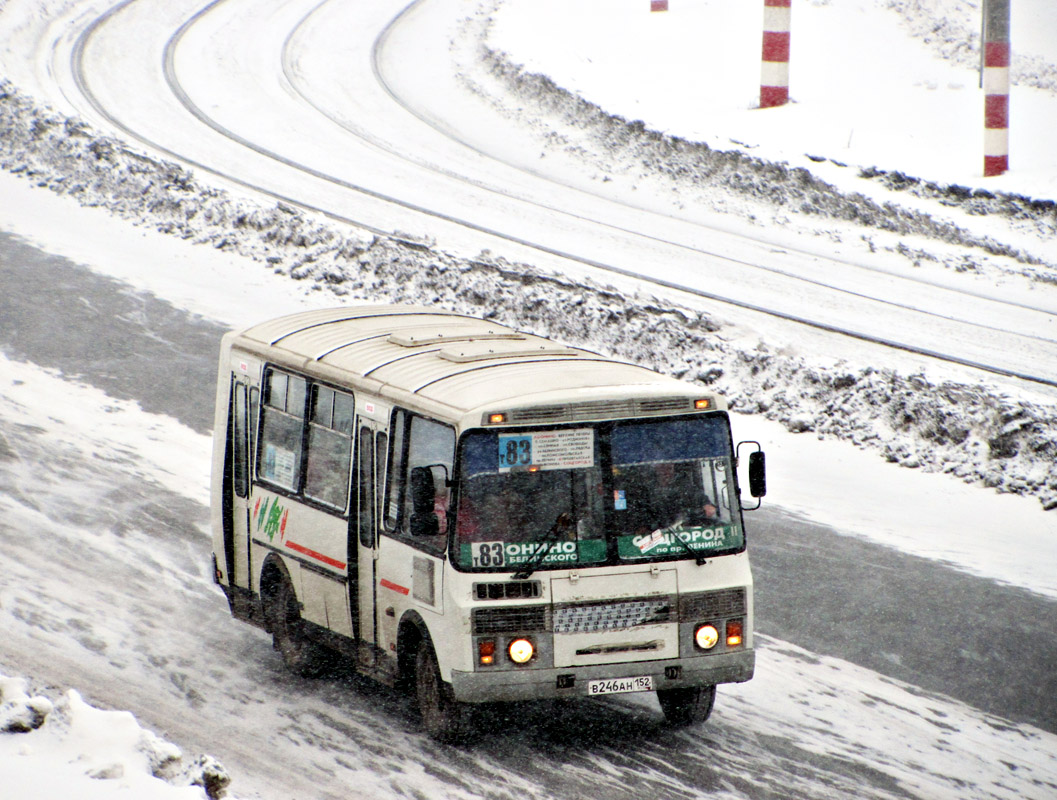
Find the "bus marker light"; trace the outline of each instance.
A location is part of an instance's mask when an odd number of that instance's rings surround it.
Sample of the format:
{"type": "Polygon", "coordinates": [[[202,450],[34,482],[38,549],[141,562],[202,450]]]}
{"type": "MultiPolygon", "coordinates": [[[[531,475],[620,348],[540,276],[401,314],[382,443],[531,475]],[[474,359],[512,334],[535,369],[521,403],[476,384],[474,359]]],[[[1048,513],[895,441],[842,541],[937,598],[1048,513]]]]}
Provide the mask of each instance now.
{"type": "Polygon", "coordinates": [[[702,410],[711,408],[711,398],[703,398],[695,400],[695,409],[702,410]]]}
{"type": "Polygon", "coordinates": [[[492,424],[500,424],[506,422],[506,415],[503,413],[491,413],[488,418],[488,422],[492,424]]]}
{"type": "Polygon", "coordinates": [[[699,626],[695,633],[695,643],[700,649],[707,650],[711,649],[718,643],[719,637],[717,629],[711,623],[699,626]]]}
{"type": "Polygon", "coordinates": [[[482,665],[490,665],[494,663],[495,651],[495,640],[481,640],[478,645],[479,655],[479,660],[482,665]]]}
{"type": "Polygon", "coordinates": [[[743,624],[741,620],[729,620],[726,625],[726,645],[732,647],[737,646],[742,644],[743,636],[743,624]]]}
{"type": "Polygon", "coordinates": [[[508,647],[508,653],[511,660],[517,664],[524,664],[531,660],[534,655],[534,647],[532,641],[526,638],[519,638],[512,641],[508,647]]]}

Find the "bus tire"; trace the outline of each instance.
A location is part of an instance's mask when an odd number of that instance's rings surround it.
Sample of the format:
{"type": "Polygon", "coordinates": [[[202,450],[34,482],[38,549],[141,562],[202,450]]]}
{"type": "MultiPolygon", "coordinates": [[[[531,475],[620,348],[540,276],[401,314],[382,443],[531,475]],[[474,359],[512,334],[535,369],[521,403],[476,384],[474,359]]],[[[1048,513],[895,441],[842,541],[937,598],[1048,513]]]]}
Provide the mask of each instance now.
{"type": "Polygon", "coordinates": [[[273,637],[273,647],[279,652],[286,667],[302,677],[317,677],[325,670],[327,662],[327,651],[323,646],[311,640],[307,634],[300,612],[300,606],[295,593],[288,579],[284,576],[279,582],[267,605],[267,612],[269,627],[273,637]]]}
{"type": "Polygon", "coordinates": [[[664,689],[657,690],[658,699],[668,725],[672,727],[683,727],[707,720],[714,706],[716,687],[713,685],[705,687],[695,687],[664,689]]]}
{"type": "Polygon", "coordinates": [[[428,640],[423,640],[418,648],[415,659],[415,690],[417,703],[424,729],[435,740],[448,743],[455,743],[468,739],[470,727],[470,709],[465,704],[455,700],[451,686],[441,678],[436,657],[428,640]]]}

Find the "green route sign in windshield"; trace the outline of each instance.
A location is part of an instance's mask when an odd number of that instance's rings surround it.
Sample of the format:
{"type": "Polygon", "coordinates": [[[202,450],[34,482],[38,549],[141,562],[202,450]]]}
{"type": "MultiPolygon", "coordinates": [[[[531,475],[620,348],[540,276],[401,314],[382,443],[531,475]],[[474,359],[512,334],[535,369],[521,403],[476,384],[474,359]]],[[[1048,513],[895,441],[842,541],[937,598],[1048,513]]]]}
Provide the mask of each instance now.
{"type": "Polygon", "coordinates": [[[520,567],[536,557],[540,548],[547,548],[547,553],[539,562],[540,566],[571,565],[603,561],[606,556],[606,544],[604,540],[586,540],[578,542],[568,541],[545,543],[519,542],[515,543],[498,541],[492,542],[463,543],[460,549],[460,564],[469,567],[520,567]]]}
{"type": "Polygon", "coordinates": [[[688,550],[697,553],[730,549],[740,543],[740,535],[735,525],[720,525],[709,527],[695,527],[657,530],[649,534],[618,537],[618,554],[623,559],[652,558],[684,554],[688,550]]]}

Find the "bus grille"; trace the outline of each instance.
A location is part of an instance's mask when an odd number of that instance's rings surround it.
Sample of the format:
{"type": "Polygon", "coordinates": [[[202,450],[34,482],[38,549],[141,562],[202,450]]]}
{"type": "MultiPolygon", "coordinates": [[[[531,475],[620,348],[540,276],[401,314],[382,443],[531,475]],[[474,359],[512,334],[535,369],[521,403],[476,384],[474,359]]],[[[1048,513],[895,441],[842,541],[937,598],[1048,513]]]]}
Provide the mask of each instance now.
{"type": "Polygon", "coordinates": [[[554,612],[553,631],[557,634],[563,634],[608,631],[673,621],[675,605],[671,597],[656,598],[656,597],[563,606],[557,607],[554,612]]]}
{"type": "Polygon", "coordinates": [[[475,635],[492,635],[552,631],[556,634],[570,634],[620,630],[639,626],[679,621],[717,620],[743,616],[747,613],[746,592],[745,587],[740,587],[685,596],[677,602],[674,597],[648,597],[555,606],[552,614],[548,614],[548,607],[544,605],[531,605],[475,608],[472,613],[472,628],[475,635]]]}
{"type": "Polygon", "coordinates": [[[735,588],[684,596],[681,600],[679,617],[681,621],[715,620],[745,615],[747,611],[746,596],[746,591],[743,587],[735,588]]]}
{"type": "Polygon", "coordinates": [[[472,625],[474,634],[497,634],[542,631],[547,630],[546,607],[542,605],[495,608],[478,608],[473,610],[472,625]]]}

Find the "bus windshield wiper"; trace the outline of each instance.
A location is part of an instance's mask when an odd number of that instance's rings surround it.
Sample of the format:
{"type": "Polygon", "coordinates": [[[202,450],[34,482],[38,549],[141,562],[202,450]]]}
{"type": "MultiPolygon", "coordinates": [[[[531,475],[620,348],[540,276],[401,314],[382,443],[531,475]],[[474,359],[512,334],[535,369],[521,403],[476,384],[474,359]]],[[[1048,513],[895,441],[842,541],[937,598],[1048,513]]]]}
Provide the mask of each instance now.
{"type": "Polygon", "coordinates": [[[550,545],[564,532],[572,526],[572,516],[567,512],[561,512],[557,518],[554,524],[543,537],[535,541],[539,546],[522,568],[512,576],[514,580],[523,580],[528,579],[542,561],[550,549],[550,545]]]}

